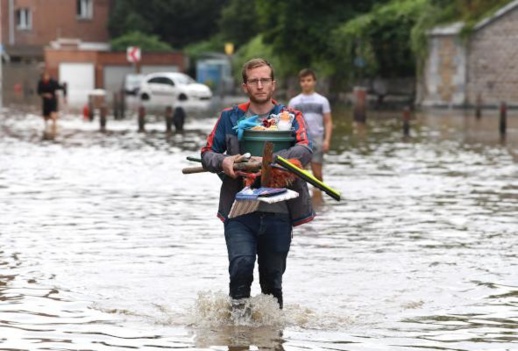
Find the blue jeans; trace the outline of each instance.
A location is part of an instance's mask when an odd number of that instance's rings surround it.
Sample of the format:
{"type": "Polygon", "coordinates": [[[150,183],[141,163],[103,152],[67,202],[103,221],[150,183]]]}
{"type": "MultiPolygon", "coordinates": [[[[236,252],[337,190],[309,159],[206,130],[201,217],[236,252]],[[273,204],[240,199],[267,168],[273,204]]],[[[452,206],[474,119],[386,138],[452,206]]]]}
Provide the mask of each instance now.
{"type": "Polygon", "coordinates": [[[259,212],[255,212],[227,220],[225,224],[225,237],[229,259],[230,295],[233,299],[250,298],[251,288],[255,263],[257,257],[259,272],[259,279],[262,293],[272,295],[277,298],[281,309],[283,305],[282,292],[282,277],[286,268],[286,261],[292,239],[292,225],[288,214],[259,212]]]}

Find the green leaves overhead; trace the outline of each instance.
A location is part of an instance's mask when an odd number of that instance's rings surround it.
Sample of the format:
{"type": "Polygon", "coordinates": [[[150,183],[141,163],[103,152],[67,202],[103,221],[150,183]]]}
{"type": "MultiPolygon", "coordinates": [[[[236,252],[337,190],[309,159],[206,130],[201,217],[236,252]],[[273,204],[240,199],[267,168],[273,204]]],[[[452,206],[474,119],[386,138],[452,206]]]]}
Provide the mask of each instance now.
{"type": "Polygon", "coordinates": [[[132,31],[138,31],[148,34],[157,35],[161,40],[170,44],[173,48],[178,49],[195,42],[206,40],[218,32],[218,21],[221,10],[228,1],[224,0],[145,0],[117,0],[109,22],[109,29],[111,36],[115,38],[132,31]]]}
{"type": "Polygon", "coordinates": [[[362,78],[415,76],[420,60],[427,55],[427,31],[437,25],[460,21],[465,22],[465,33],[476,23],[513,0],[250,0],[117,0],[109,24],[110,34],[115,38],[131,32],[145,33],[153,46],[159,41],[165,42],[173,48],[199,57],[205,49],[224,53],[224,42],[231,42],[235,45],[234,63],[241,63],[248,57],[262,55],[275,62],[279,80],[285,75],[294,76],[303,66],[317,69],[321,77],[332,77],[334,83],[349,84],[362,78]]]}
{"type": "Polygon", "coordinates": [[[411,41],[411,31],[427,4],[427,0],[394,0],[389,3],[381,6],[375,6],[371,12],[359,16],[337,27],[332,34],[332,45],[340,61],[351,67],[355,67],[355,60],[361,59],[364,64],[364,74],[371,75],[379,75],[387,77],[400,76],[412,76],[415,72],[415,61],[412,54],[411,41]]]}
{"type": "Polygon", "coordinates": [[[137,46],[141,48],[141,50],[148,51],[173,51],[170,45],[159,40],[158,36],[147,35],[137,31],[134,31],[117,38],[111,41],[112,50],[124,51],[128,47],[133,46],[137,46]]]}

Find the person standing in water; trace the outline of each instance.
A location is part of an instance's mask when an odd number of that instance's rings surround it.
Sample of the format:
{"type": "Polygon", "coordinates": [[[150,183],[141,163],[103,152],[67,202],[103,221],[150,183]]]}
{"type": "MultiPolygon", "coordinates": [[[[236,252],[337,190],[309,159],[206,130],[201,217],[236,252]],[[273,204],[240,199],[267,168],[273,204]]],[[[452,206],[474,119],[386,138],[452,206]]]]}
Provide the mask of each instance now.
{"type": "MultiPolygon", "coordinates": [[[[201,158],[204,169],[214,173],[224,172],[225,176],[221,185],[218,216],[224,222],[224,232],[229,262],[229,294],[232,299],[233,308],[238,310],[246,305],[246,301],[250,296],[256,259],[259,267],[259,283],[263,294],[272,295],[278,300],[279,308],[283,309],[283,297],[282,284],[292,237],[293,227],[311,221],[315,216],[306,182],[297,178],[289,188],[299,193],[298,197],[288,201],[264,205],[254,212],[230,218],[229,214],[236,195],[244,186],[243,178],[234,172],[233,165],[238,156],[245,153],[241,148],[235,127],[240,120],[256,115],[264,119],[273,114],[288,111],[295,115],[292,125],[295,137],[293,146],[274,153],[288,159],[296,159],[303,165],[309,164],[311,157],[311,145],[306,130],[306,124],[300,112],[286,107],[273,99],[276,84],[273,66],[269,62],[261,58],[256,58],[245,63],[242,69],[242,90],[250,97],[248,101],[223,110],[201,151],[201,158]]],[[[263,157],[256,157],[260,162],[263,157]]]]}
{"type": "Polygon", "coordinates": [[[42,98],[42,113],[45,124],[45,127],[47,127],[47,122],[50,120],[52,124],[51,128],[53,133],[55,133],[57,128],[58,108],[58,100],[57,91],[62,89],[64,97],[64,101],[66,104],[67,91],[66,87],[66,83],[60,84],[55,80],[51,77],[48,71],[44,71],[38,83],[37,90],[38,95],[42,98]]]}
{"type": "MultiPolygon", "coordinates": [[[[291,99],[288,105],[302,112],[308,126],[308,131],[312,140],[313,148],[313,154],[311,162],[311,169],[313,174],[318,180],[323,181],[323,168],[324,154],[328,152],[330,147],[333,126],[331,112],[330,104],[327,98],[315,91],[317,81],[316,74],[313,70],[306,68],[299,71],[299,82],[302,92],[291,99]]],[[[321,195],[320,191],[315,189],[314,195],[319,194],[321,195]]]]}

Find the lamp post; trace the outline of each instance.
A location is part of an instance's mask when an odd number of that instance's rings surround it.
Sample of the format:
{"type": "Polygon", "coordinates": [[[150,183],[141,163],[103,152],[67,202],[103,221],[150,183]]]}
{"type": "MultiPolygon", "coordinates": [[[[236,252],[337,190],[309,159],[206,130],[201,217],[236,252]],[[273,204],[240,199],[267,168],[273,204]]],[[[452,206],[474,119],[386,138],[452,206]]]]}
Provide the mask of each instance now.
{"type": "MultiPolygon", "coordinates": [[[[234,44],[231,42],[226,42],[225,45],[224,51],[227,56],[229,64],[229,78],[232,78],[232,56],[234,52],[234,44]]],[[[229,83],[232,88],[233,88],[233,80],[230,80],[229,83]]],[[[227,88],[227,84],[225,84],[225,88],[227,88]]]]}

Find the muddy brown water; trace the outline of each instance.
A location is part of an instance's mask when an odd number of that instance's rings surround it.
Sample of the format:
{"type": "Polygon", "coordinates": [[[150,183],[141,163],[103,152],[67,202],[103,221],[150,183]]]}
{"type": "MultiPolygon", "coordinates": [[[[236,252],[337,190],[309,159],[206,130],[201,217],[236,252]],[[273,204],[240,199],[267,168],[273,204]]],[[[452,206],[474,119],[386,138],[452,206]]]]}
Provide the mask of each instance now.
{"type": "Polygon", "coordinates": [[[410,137],[403,138],[399,112],[369,113],[366,126],[354,125],[348,111],[336,110],[332,151],[326,156],[325,182],[343,193],[340,203],[325,195],[314,222],[296,228],[285,277],[285,311],[279,312],[269,297],[261,296],[254,281],[251,319],[233,320],[228,311],[227,288],[227,260],[221,222],[215,217],[220,180],[213,174],[182,175],[181,168],[194,165],[185,157],[196,156],[216,118],[210,116],[187,119],[184,133],[167,135],[162,121],[148,122],[145,133],[138,133],[135,117],[120,121],[108,120],[107,132],[101,133],[96,122],[86,122],[76,115],[62,115],[56,136],[43,132],[41,119],[33,114],[3,109],[0,124],[0,350],[342,350],[517,350],[518,338],[518,113],[509,112],[507,136],[504,140],[498,133],[498,115],[486,112],[480,121],[471,114],[453,110],[418,113],[412,121],[410,137]]]}

